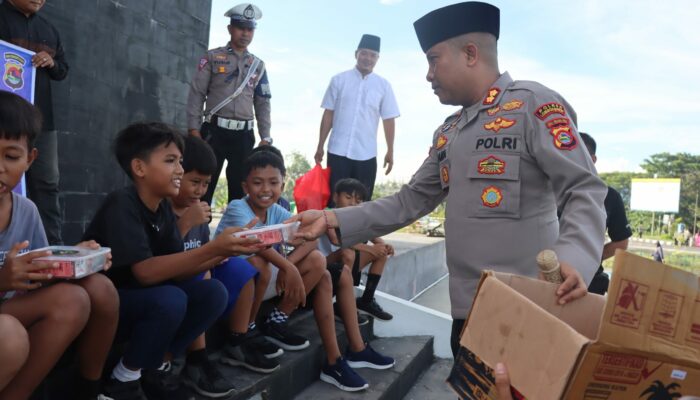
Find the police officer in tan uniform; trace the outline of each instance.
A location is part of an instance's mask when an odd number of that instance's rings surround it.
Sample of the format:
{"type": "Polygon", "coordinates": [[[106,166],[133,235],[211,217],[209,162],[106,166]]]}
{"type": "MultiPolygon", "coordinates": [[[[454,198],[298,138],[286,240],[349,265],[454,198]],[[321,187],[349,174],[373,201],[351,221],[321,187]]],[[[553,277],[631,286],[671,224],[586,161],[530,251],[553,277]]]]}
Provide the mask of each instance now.
{"type": "Polygon", "coordinates": [[[435,10],[416,21],[414,26],[429,65],[427,78],[442,104],[462,105],[461,110],[448,118],[434,133],[428,157],[409,182],[397,194],[357,206],[328,211],[310,211],[295,217],[302,222],[301,235],[308,240],[329,230],[332,236],[338,236],[343,247],[386,234],[407,225],[429,212],[446,199],[446,245],[453,322],[452,343],[455,352],[463,324],[471,305],[482,269],[490,269],[534,277],[539,276],[535,257],[540,250],[551,248],[558,254],[565,282],[556,290],[560,302],[564,303],[583,296],[599,264],[604,240],[605,215],[603,201],[607,191],[606,185],[599,179],[576,129],[576,116],[572,108],[559,94],[536,82],[513,80],[507,72],[499,73],[497,52],[500,18],[499,8],[480,2],[465,2],[435,10]],[[561,221],[557,221],[557,204],[562,211],[561,221]]]}
{"type": "Polygon", "coordinates": [[[270,102],[271,94],[264,62],[248,51],[248,46],[253,39],[257,20],[262,17],[262,12],[257,6],[245,2],[232,8],[224,15],[231,20],[228,29],[232,39],[226,46],[211,50],[199,60],[198,69],[191,83],[187,107],[188,132],[192,135],[202,137],[212,146],[217,158],[217,169],[204,200],[210,203],[225,159],[229,161],[226,171],[228,186],[228,201],[244,197],[241,186],[242,176],[242,164],[254,147],[254,116],[257,121],[261,145],[269,145],[273,143],[270,134],[270,102]]]}

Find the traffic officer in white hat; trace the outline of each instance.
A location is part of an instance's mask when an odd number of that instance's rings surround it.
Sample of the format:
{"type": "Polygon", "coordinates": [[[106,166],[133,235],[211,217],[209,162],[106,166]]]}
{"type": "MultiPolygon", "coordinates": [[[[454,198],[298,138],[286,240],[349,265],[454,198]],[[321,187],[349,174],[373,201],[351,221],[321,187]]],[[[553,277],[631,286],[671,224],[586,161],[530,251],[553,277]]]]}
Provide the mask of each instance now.
{"type": "Polygon", "coordinates": [[[254,128],[256,120],[260,140],[259,145],[268,145],[273,143],[270,134],[271,121],[270,114],[270,102],[271,94],[264,62],[247,50],[253,39],[258,20],[262,17],[262,11],[256,6],[250,3],[242,3],[225,12],[225,16],[230,18],[228,29],[230,40],[227,45],[209,51],[199,60],[197,70],[191,82],[187,106],[187,116],[188,132],[192,135],[199,136],[206,140],[214,150],[217,158],[217,169],[204,200],[210,203],[224,162],[228,161],[226,172],[228,187],[228,201],[243,197],[242,186],[242,164],[255,146],[254,128]]]}

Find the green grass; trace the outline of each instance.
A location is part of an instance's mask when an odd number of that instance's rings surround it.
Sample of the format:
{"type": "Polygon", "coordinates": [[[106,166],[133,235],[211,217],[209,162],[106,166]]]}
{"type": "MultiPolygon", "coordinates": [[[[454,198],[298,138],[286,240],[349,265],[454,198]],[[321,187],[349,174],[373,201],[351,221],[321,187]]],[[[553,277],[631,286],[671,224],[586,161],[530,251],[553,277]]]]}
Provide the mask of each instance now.
{"type": "MultiPolygon", "coordinates": [[[[665,257],[666,255],[665,263],[672,266],[700,275],[700,254],[688,252],[665,249],[665,257]]],[[[629,251],[642,257],[651,259],[651,250],[634,249],[629,251]]],[[[602,266],[606,269],[612,269],[613,263],[613,258],[604,261],[602,266]]]]}

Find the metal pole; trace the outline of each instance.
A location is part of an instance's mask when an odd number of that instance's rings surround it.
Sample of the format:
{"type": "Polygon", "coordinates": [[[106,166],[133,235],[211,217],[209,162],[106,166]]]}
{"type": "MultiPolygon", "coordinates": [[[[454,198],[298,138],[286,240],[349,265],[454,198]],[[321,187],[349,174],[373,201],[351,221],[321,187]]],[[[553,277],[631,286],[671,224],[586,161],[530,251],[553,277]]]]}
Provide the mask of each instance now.
{"type": "Polygon", "coordinates": [[[696,233],[697,219],[698,199],[698,195],[699,193],[697,190],[696,193],[696,198],[694,212],[693,232],[693,236],[691,239],[691,246],[694,245],[695,237],[696,233]]]}

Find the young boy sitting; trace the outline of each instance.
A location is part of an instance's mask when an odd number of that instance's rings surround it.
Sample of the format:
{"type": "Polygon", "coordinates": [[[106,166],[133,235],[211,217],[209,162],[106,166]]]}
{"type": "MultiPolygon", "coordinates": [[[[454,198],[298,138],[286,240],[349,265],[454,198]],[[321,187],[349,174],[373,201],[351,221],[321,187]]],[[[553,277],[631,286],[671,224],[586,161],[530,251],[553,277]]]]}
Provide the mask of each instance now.
{"type": "MultiPolygon", "coordinates": [[[[100,378],[117,325],[118,317],[118,298],[114,286],[104,275],[95,274],[71,283],[61,282],[39,289],[44,282],[52,279],[51,274],[36,271],[56,266],[48,263],[32,263],[33,259],[50,254],[46,252],[23,253],[49,245],[36,206],[29,199],[11,192],[38,154],[33,144],[41,129],[41,117],[37,109],[19,96],[0,90],[0,315],[6,323],[11,320],[24,326],[24,346],[18,345],[14,355],[0,355],[0,364],[16,362],[12,375],[0,378],[0,399],[27,399],[45,377],[71,343],[77,338],[76,346],[80,378],[73,387],[77,388],[74,399],[97,399],[100,394],[100,378]],[[26,341],[27,336],[29,340],[29,349],[27,354],[26,341]]],[[[21,330],[16,332],[14,342],[23,343],[21,330]]],[[[80,244],[89,247],[99,247],[95,242],[80,244]]]]}
{"type": "MultiPolygon", "coordinates": [[[[300,273],[303,280],[302,290],[309,296],[313,303],[314,314],[327,358],[322,376],[332,376],[336,385],[343,390],[354,391],[365,389],[369,384],[350,368],[346,360],[342,357],[338,346],[332,308],[333,289],[330,275],[326,268],[325,257],[316,249],[317,241],[299,244],[286,258],[273,248],[267,249],[248,259],[255,266],[264,271],[272,264],[279,269],[276,285],[278,293],[283,292],[282,300],[266,319],[262,329],[268,339],[286,350],[300,350],[309,346],[308,340],[289,331],[287,324],[288,317],[300,303],[289,280],[290,276],[296,276],[300,273]]],[[[228,226],[234,226],[255,217],[258,218],[260,226],[278,224],[291,217],[290,213],[276,203],[281,194],[282,176],[286,173],[283,160],[271,151],[260,151],[250,155],[244,164],[244,180],[242,184],[246,197],[230,203],[217,229],[217,233],[228,226]]],[[[365,348],[358,330],[357,335],[358,348],[365,348]]]]}
{"type": "MultiPolygon", "coordinates": [[[[352,275],[354,286],[360,285],[361,270],[371,263],[362,297],[356,299],[356,306],[359,311],[370,315],[377,319],[385,321],[391,320],[393,316],[384,310],[376,301],[374,295],[388,258],[394,254],[394,247],[384,242],[380,237],[370,240],[371,244],[358,244],[346,249],[339,250],[329,255],[329,262],[336,262],[341,260],[346,265],[352,266],[352,275]]],[[[360,204],[366,199],[367,191],[364,185],[358,180],[351,178],[347,178],[338,181],[334,187],[333,200],[337,208],[352,206],[360,204]]]]}
{"type": "MultiPolygon", "coordinates": [[[[191,279],[205,279],[205,274],[222,282],[228,291],[228,301],[224,315],[229,332],[228,344],[224,350],[222,360],[229,364],[242,366],[256,372],[271,373],[279,368],[279,363],[264,356],[260,349],[261,345],[258,341],[254,341],[248,333],[250,316],[258,271],[243,258],[232,257],[222,261],[211,260],[210,271],[201,273],[191,279]]],[[[216,160],[214,152],[206,142],[194,136],[188,136],[185,140],[185,148],[183,165],[184,173],[178,195],[171,198],[173,210],[178,218],[178,227],[184,239],[185,252],[200,247],[209,241],[210,232],[208,224],[211,216],[211,210],[208,204],[200,200],[206,192],[212,176],[216,169],[216,160]]],[[[226,386],[225,382],[207,381],[205,376],[187,376],[186,380],[202,395],[226,395],[221,389],[226,386]]],[[[190,348],[190,358],[197,352],[204,351],[205,339],[202,334],[190,348]]],[[[281,351],[277,348],[274,353],[281,355],[281,351]]]]}
{"type": "MultiPolygon", "coordinates": [[[[94,239],[112,248],[114,266],[106,275],[114,282],[120,296],[118,340],[128,342],[122,357],[112,372],[110,384],[115,388],[107,394],[111,397],[145,399],[140,382],[142,368],[144,387],[150,398],[177,399],[185,397],[180,378],[171,368],[169,361],[184,352],[187,346],[212,325],[225,309],[228,296],[225,286],[216,280],[186,280],[192,276],[209,269],[208,260],[220,260],[233,254],[252,253],[257,250],[254,239],[240,239],[232,235],[239,228],[231,228],[214,240],[198,248],[183,253],[183,241],[177,227],[175,215],[167,198],[178,194],[183,174],[182,166],[183,136],[163,123],[136,123],[122,130],[115,140],[114,149],[117,160],[134,184],[113,192],[104,201],[84,235],[84,239],[94,239]]],[[[197,368],[203,374],[214,370],[205,354],[188,359],[185,368],[197,368]]]]}

